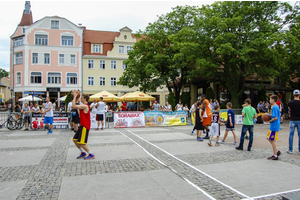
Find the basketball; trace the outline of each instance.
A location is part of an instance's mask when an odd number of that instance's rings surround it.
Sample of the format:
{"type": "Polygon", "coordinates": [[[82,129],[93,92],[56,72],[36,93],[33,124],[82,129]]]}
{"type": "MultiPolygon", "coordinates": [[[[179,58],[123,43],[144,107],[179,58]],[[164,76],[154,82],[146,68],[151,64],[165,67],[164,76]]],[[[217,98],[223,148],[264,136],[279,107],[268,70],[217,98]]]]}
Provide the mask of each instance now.
{"type": "Polygon", "coordinates": [[[74,98],[74,94],[78,93],[77,94],[76,102],[80,97],[80,91],[78,90],[73,90],[72,93],[71,93],[73,98],[74,98]]]}
{"type": "Polygon", "coordinates": [[[265,122],[270,121],[271,120],[271,116],[268,114],[263,114],[261,117],[261,119],[265,122]]]}

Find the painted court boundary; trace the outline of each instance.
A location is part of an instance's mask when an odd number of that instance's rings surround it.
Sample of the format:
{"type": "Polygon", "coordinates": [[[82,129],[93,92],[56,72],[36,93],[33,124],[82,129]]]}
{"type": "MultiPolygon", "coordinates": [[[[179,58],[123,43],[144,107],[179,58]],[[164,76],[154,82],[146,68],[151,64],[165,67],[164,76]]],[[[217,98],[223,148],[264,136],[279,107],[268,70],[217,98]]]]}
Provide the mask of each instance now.
{"type": "Polygon", "coordinates": [[[149,152],[144,148],[141,146],[136,142],[121,132],[120,131],[116,131],[118,132],[130,140],[142,149],[149,155],[158,162],[164,166],[168,168],[173,172],[189,183],[191,185],[201,192],[205,195],[212,200],[216,200],[215,198],[210,195],[202,189],[194,184],[190,181],[182,176],[175,170],[161,161],[155,157],[149,152]]]}
{"type": "MultiPolygon", "coordinates": [[[[222,185],[246,198],[250,199],[250,197],[238,191],[230,186],[227,185],[213,177],[200,170],[193,166],[183,161],[175,156],[164,150],[141,137],[128,130],[126,130],[126,131],[135,136],[146,142],[151,145],[160,150],[168,155],[184,164],[193,169],[197,171],[211,179],[217,182],[222,185]]],[[[209,197],[209,198],[214,199],[214,197],[212,197],[202,189],[198,187],[193,185],[195,187],[204,194],[209,197]]],[[[139,145],[138,146],[140,147],[152,157],[156,160],[159,160],[151,154],[149,152],[139,145]]],[[[187,181],[187,179],[183,177],[176,172],[176,173],[187,181]]],[[[137,144],[136,142],[131,139],[130,140],[137,144]]],[[[174,171],[171,167],[167,166],[167,167],[171,169],[174,171]]],[[[188,183],[191,183],[191,181],[188,181],[188,183]]],[[[164,163],[164,166],[166,166],[166,165],[164,163]]],[[[123,133],[120,134],[124,135],[123,133]]],[[[161,161],[158,162],[162,163],[161,161]]],[[[126,135],[125,136],[128,138],[126,135]]]]}

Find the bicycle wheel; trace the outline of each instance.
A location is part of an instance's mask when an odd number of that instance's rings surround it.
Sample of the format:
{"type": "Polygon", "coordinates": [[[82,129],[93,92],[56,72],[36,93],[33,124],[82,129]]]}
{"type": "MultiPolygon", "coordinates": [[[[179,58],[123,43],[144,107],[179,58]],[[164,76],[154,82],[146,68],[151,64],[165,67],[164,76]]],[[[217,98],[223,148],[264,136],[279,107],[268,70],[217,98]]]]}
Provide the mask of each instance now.
{"type": "Polygon", "coordinates": [[[16,126],[15,128],[14,122],[10,119],[8,119],[7,122],[7,129],[10,130],[15,130],[16,126]]]}
{"type": "Polygon", "coordinates": [[[16,123],[16,129],[21,130],[22,129],[24,125],[23,120],[22,118],[19,118],[16,123]]]}

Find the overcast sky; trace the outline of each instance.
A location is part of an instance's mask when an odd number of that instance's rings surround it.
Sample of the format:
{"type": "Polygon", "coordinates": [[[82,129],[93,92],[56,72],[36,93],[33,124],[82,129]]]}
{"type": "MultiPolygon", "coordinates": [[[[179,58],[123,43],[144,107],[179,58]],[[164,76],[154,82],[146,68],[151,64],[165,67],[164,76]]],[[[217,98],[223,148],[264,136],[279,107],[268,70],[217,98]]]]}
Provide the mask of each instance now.
{"type": "MultiPolygon", "coordinates": [[[[161,15],[170,12],[172,7],[176,7],[178,5],[190,5],[201,6],[204,4],[210,4],[215,1],[205,1],[201,0],[195,1],[175,1],[167,0],[168,1],[143,0],[139,1],[31,1],[31,9],[34,22],[46,16],[52,16],[56,15],[67,19],[76,24],[81,23],[89,29],[95,30],[118,31],[125,26],[127,26],[132,29],[134,33],[140,30],[144,30],[149,22],[153,22],[157,19],[157,15],[161,15]]],[[[9,72],[9,48],[10,37],[14,32],[21,19],[25,4],[25,1],[4,1],[0,0],[0,68],[3,68],[9,72]]]]}

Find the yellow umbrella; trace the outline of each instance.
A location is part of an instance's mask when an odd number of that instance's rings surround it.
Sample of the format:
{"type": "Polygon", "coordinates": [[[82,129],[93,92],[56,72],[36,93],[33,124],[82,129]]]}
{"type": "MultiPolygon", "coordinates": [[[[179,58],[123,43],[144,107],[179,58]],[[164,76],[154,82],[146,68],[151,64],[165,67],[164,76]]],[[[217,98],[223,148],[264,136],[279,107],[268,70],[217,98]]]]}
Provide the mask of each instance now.
{"type": "Polygon", "coordinates": [[[142,92],[138,91],[130,93],[128,93],[124,95],[121,97],[120,97],[121,99],[126,101],[127,102],[145,101],[151,101],[155,100],[155,98],[142,92]]]}
{"type": "Polygon", "coordinates": [[[111,93],[106,91],[101,91],[103,92],[100,92],[91,96],[90,97],[89,101],[93,101],[95,100],[99,101],[99,98],[102,97],[103,97],[103,101],[108,102],[115,102],[122,101],[122,99],[111,93]]]}

